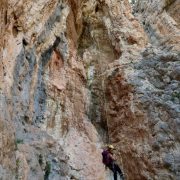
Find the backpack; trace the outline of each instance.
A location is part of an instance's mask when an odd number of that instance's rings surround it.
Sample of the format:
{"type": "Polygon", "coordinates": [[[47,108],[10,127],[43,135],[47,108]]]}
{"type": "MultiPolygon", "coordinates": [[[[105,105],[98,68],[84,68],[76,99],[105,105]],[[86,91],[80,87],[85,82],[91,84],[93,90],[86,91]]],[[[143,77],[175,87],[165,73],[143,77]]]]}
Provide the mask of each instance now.
{"type": "Polygon", "coordinates": [[[111,162],[111,158],[109,156],[109,152],[106,150],[105,149],[102,153],[102,160],[103,164],[107,165],[106,166],[110,164],[111,162]]]}

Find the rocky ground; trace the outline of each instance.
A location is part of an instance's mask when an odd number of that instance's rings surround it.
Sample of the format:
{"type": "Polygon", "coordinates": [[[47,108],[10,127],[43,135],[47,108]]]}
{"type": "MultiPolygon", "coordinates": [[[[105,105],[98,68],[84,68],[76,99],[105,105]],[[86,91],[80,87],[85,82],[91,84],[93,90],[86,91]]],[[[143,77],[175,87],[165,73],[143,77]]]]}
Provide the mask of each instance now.
{"type": "Polygon", "coordinates": [[[70,179],[85,180],[108,180],[112,178],[112,173],[103,166],[101,158],[101,151],[106,143],[111,143],[115,146],[119,164],[128,180],[156,179],[165,180],[175,180],[180,178],[180,118],[180,63],[179,8],[180,4],[179,0],[156,0],[138,1],[131,6],[128,0],[38,0],[0,0],[0,56],[0,179],[5,180],[15,179],[28,180],[39,180],[43,179],[62,180],[70,179]]]}

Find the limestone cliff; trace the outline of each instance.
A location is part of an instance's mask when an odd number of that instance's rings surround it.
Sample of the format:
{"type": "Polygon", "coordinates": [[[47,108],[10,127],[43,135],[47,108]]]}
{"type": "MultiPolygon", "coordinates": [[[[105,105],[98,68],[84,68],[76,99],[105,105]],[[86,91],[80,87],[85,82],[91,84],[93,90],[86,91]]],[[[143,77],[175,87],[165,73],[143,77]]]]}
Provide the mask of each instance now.
{"type": "Polygon", "coordinates": [[[13,179],[32,180],[50,179],[55,180],[71,179],[86,180],[108,180],[112,174],[104,168],[101,158],[101,152],[104,145],[109,142],[115,145],[119,163],[127,179],[131,180],[152,179],[180,179],[179,128],[180,99],[179,84],[180,77],[179,50],[179,15],[178,8],[180,4],[178,0],[170,1],[137,1],[132,10],[128,0],[38,0],[0,0],[0,27],[0,148],[0,179],[5,180],[13,179]]]}
{"type": "Polygon", "coordinates": [[[142,24],[145,26],[145,30],[149,35],[150,42],[155,45],[162,46],[168,45],[172,47],[174,50],[179,51],[179,43],[180,39],[179,32],[180,16],[179,12],[180,2],[177,0],[165,0],[159,1],[161,0],[150,1],[144,2],[139,0],[136,5],[135,12],[140,16],[142,24]]]}

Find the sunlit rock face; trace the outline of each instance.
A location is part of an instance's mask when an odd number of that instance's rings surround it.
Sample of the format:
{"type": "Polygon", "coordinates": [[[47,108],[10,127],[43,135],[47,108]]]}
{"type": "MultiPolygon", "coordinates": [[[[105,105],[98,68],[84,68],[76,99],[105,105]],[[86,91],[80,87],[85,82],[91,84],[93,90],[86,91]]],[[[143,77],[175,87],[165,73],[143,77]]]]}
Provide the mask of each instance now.
{"type": "MultiPolygon", "coordinates": [[[[161,7],[162,2],[158,1],[137,2],[137,5],[133,5],[133,12],[139,18],[135,18],[128,0],[121,1],[117,0],[86,0],[41,0],[37,1],[33,0],[0,0],[1,18],[0,39],[0,154],[0,179],[7,180],[11,179],[34,180],[41,179],[64,180],[68,179],[89,180],[108,180],[113,175],[102,165],[101,153],[103,145],[108,142],[115,145],[118,162],[124,173],[126,178],[130,180],[147,179],[179,179],[179,78],[178,29],[179,22],[177,10],[172,7],[178,7],[178,1],[169,2],[168,9],[162,11],[158,9],[151,10],[153,3],[161,7]],[[163,23],[161,17],[176,22],[176,29],[172,32],[159,30],[158,22],[163,23]],[[147,29],[147,24],[153,24],[153,31],[147,29]],[[141,11],[142,7],[150,6],[146,10],[141,11]],[[166,41],[165,35],[172,38],[166,41]],[[152,19],[156,14],[157,20],[152,19]]],[[[161,25],[166,30],[166,25],[161,25]]]]}
{"type": "Polygon", "coordinates": [[[82,60],[78,54],[78,40],[82,33],[83,25],[82,7],[83,1],[38,1],[26,1],[2,1],[1,14],[1,72],[1,130],[1,159],[0,175],[1,179],[92,179],[95,177],[98,179],[106,179],[106,174],[105,169],[101,161],[100,136],[87,115],[89,99],[86,70],[82,60]]]}

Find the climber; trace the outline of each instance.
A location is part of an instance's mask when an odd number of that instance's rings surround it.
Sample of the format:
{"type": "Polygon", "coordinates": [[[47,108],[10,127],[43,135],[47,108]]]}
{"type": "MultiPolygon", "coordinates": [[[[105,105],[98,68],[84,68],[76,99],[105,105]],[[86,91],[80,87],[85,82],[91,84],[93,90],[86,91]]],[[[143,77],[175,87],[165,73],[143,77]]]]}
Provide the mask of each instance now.
{"type": "Polygon", "coordinates": [[[105,150],[104,149],[102,153],[103,161],[104,165],[110,169],[112,172],[113,170],[114,176],[114,180],[117,180],[117,174],[118,172],[122,180],[124,179],[123,173],[122,172],[118,165],[117,165],[115,161],[116,161],[115,154],[114,156],[113,150],[115,150],[114,146],[112,145],[108,145],[106,149],[105,150]]]}

